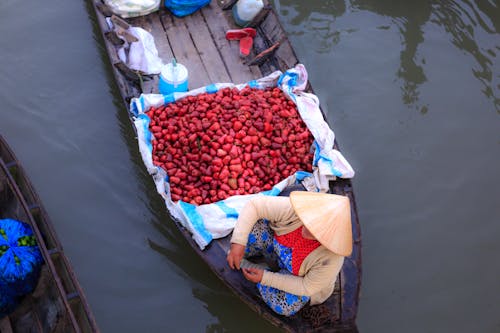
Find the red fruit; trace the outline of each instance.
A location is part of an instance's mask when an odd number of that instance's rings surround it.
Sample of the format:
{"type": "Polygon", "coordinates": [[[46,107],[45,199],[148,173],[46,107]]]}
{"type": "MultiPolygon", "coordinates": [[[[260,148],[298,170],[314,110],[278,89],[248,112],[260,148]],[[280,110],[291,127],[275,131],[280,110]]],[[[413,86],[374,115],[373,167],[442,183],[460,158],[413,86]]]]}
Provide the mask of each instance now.
{"type": "Polygon", "coordinates": [[[205,153],[201,155],[201,160],[207,162],[208,162],[212,161],[212,157],[209,154],[205,153]]]}
{"type": "Polygon", "coordinates": [[[220,128],[220,126],[218,122],[216,122],[212,124],[208,129],[208,130],[215,131],[219,130],[220,128]]]}
{"type": "Polygon", "coordinates": [[[218,159],[217,157],[212,160],[212,165],[220,167],[222,167],[223,163],[223,162],[219,157],[218,159]]]}
{"type": "Polygon", "coordinates": [[[250,136],[254,136],[258,134],[258,133],[255,127],[251,126],[253,127],[249,127],[247,134],[250,136]]]}
{"type": "Polygon", "coordinates": [[[220,172],[219,177],[219,179],[222,181],[226,180],[228,178],[229,174],[229,173],[228,169],[224,169],[220,172]]]}
{"type": "Polygon", "coordinates": [[[202,176],[201,178],[202,182],[206,183],[210,183],[211,182],[213,178],[209,176],[202,176]]]}
{"type": "Polygon", "coordinates": [[[229,155],[233,158],[235,158],[240,155],[239,154],[238,147],[236,146],[232,146],[231,151],[230,149],[229,155]]]}
{"type": "MultiPolygon", "coordinates": [[[[233,178],[230,178],[228,181],[228,186],[229,184],[230,188],[234,190],[238,188],[238,183],[237,179],[233,178]]],[[[222,185],[221,188],[222,190],[222,185]]]]}
{"type": "Polygon", "coordinates": [[[246,136],[246,133],[243,131],[241,130],[237,132],[235,136],[236,139],[241,139],[246,136]]]}
{"type": "Polygon", "coordinates": [[[234,164],[229,166],[229,170],[232,171],[239,173],[243,171],[243,169],[241,165],[242,164],[234,164]]]}
{"type": "Polygon", "coordinates": [[[246,145],[248,145],[252,143],[252,138],[248,136],[246,136],[242,138],[242,142],[246,145]]]}
{"type": "Polygon", "coordinates": [[[227,155],[227,152],[225,150],[221,149],[217,149],[217,156],[219,157],[223,157],[227,155]]]}
{"type": "Polygon", "coordinates": [[[279,88],[262,90],[246,87],[241,90],[228,88],[222,89],[214,94],[201,94],[197,96],[189,96],[166,106],[151,108],[146,113],[151,118],[150,131],[154,134],[152,163],[165,169],[170,177],[172,196],[172,200],[182,200],[196,204],[203,204],[225,199],[229,195],[254,193],[270,188],[281,179],[300,169],[309,171],[312,158],[309,148],[312,142],[312,137],[297,113],[294,103],[286,98],[279,88]]]}
{"type": "Polygon", "coordinates": [[[243,126],[241,122],[240,121],[236,121],[233,123],[233,127],[234,131],[239,131],[243,126]]]}
{"type": "Polygon", "coordinates": [[[231,165],[236,164],[241,164],[241,159],[239,158],[235,158],[231,160],[230,163],[231,165]]]}
{"type": "Polygon", "coordinates": [[[179,179],[181,178],[173,176],[171,177],[170,178],[170,182],[174,184],[179,184],[181,180],[179,179]]]}

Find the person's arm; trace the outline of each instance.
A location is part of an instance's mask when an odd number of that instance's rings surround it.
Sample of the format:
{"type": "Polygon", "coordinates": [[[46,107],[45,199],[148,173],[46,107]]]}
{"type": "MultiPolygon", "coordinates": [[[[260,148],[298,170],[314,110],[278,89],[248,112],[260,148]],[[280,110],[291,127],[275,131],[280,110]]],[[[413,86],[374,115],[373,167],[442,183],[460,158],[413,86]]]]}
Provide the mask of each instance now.
{"type": "Polygon", "coordinates": [[[344,261],[344,257],[340,256],[334,256],[325,263],[325,260],[321,260],[310,269],[306,275],[302,277],[293,275],[288,275],[266,271],[264,271],[261,282],[261,284],[273,287],[295,295],[308,296],[312,296],[328,286],[334,283],[344,261]]]}
{"type": "Polygon", "coordinates": [[[231,269],[240,269],[240,264],[243,257],[249,234],[257,221],[261,219],[268,219],[272,225],[286,225],[296,220],[296,216],[291,205],[289,198],[285,197],[257,196],[248,201],[240,213],[231,238],[231,247],[226,259],[231,269]]]}
{"type": "Polygon", "coordinates": [[[261,219],[267,219],[273,224],[286,224],[296,220],[296,216],[294,212],[288,197],[260,196],[256,196],[247,202],[240,214],[236,223],[231,240],[231,243],[235,243],[246,246],[248,240],[248,236],[256,222],[261,219]]]}

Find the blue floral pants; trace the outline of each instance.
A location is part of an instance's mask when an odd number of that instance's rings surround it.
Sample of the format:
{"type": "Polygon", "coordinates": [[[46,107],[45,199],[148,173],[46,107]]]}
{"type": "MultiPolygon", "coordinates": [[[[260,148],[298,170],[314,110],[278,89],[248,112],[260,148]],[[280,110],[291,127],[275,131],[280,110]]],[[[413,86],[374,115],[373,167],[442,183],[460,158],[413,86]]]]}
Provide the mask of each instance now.
{"type": "MultiPolygon", "coordinates": [[[[249,257],[257,255],[263,255],[270,260],[277,260],[280,269],[278,273],[285,274],[292,274],[292,254],[291,249],[278,243],[273,236],[274,234],[266,220],[259,220],[254,226],[250,234],[244,256],[249,257]]],[[[291,294],[284,291],[257,283],[257,287],[262,298],[270,308],[280,315],[289,316],[293,315],[309,302],[310,297],[291,294]]]]}

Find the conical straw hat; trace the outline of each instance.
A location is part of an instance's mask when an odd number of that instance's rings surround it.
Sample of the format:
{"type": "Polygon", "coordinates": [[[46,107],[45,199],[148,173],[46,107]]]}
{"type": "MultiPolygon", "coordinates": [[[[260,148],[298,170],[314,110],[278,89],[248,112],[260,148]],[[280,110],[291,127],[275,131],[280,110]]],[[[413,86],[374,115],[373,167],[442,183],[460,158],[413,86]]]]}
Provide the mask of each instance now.
{"type": "Polygon", "coordinates": [[[352,232],[350,208],[350,203],[348,198],[340,195],[301,191],[295,191],[290,194],[290,198],[293,209],[305,226],[321,244],[334,253],[344,256],[349,256],[352,251],[352,232]]]}

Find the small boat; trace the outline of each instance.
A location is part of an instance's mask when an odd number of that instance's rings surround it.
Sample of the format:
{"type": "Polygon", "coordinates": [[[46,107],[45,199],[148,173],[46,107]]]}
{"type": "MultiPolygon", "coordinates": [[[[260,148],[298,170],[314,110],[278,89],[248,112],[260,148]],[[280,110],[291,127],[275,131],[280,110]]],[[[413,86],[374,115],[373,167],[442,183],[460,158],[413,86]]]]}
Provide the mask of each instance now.
{"type": "Polygon", "coordinates": [[[78,281],[53,228],[50,220],[26,173],[2,136],[0,134],[0,219],[12,219],[28,223],[36,238],[37,244],[43,257],[44,261],[36,288],[32,293],[25,296],[20,303],[12,312],[0,319],[0,333],[29,332],[38,333],[55,332],[100,332],[78,281]]]}
{"type": "MultiPolygon", "coordinates": [[[[96,24],[101,32],[104,44],[121,97],[133,126],[134,116],[129,108],[131,100],[145,94],[158,94],[159,75],[144,75],[130,69],[120,59],[117,52],[128,36],[119,37],[114,29],[110,28],[110,22],[124,30],[130,26],[143,28],[152,35],[160,57],[166,64],[174,58],[189,69],[189,89],[207,86],[216,83],[244,83],[261,78],[278,70],[283,72],[296,66],[299,62],[291,45],[272,6],[266,3],[264,7],[248,26],[256,29],[257,33],[253,40],[252,53],[244,58],[240,56],[239,44],[226,40],[226,31],[237,28],[230,9],[236,1],[226,0],[212,1],[206,6],[190,15],[181,18],[173,15],[164,7],[147,15],[128,18],[119,17],[114,13],[100,0],[93,0],[96,24]]],[[[230,244],[230,236],[214,239],[202,251],[193,239],[191,234],[178,219],[172,216],[173,220],[195,252],[202,258],[213,272],[247,305],[273,324],[290,332],[357,332],[356,319],[361,281],[361,234],[353,188],[350,179],[338,179],[330,183],[330,193],[345,195],[350,199],[353,231],[353,253],[345,261],[337,280],[334,292],[328,300],[319,307],[306,307],[293,316],[285,317],[275,314],[261,299],[254,284],[244,279],[241,273],[228,268],[226,254],[230,244]]],[[[306,91],[314,92],[309,84],[306,91]]],[[[286,189],[281,195],[288,193],[290,189],[286,189]]],[[[334,145],[338,150],[338,144],[336,140],[334,145]]]]}

